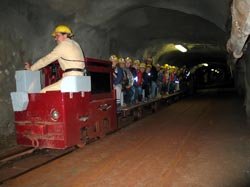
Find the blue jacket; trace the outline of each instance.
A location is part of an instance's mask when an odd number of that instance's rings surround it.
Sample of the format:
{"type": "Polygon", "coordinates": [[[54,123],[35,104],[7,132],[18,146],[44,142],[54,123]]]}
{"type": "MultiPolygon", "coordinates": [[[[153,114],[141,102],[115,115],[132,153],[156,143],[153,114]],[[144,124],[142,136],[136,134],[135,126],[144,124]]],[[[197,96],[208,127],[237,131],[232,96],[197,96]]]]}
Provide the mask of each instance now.
{"type": "Polygon", "coordinates": [[[114,70],[114,74],[117,75],[113,77],[113,84],[116,85],[121,84],[123,80],[123,71],[120,67],[116,67],[114,70]]]}

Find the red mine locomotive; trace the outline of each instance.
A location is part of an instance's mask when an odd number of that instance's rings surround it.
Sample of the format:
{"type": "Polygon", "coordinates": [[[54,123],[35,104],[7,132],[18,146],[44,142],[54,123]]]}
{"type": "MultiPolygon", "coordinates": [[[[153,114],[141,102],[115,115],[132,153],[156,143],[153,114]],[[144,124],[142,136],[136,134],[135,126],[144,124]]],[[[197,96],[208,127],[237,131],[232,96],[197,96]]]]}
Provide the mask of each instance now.
{"type": "MultiPolygon", "coordinates": [[[[29,91],[30,87],[34,86],[34,78],[26,76],[24,81],[28,84],[27,88],[22,88],[26,86],[17,86],[17,92],[11,93],[13,106],[15,113],[15,122],[17,143],[21,145],[43,148],[64,149],[72,146],[85,144],[88,139],[94,139],[102,136],[117,129],[117,122],[115,96],[112,84],[112,64],[108,61],[87,58],[85,64],[88,76],[79,76],[82,78],[76,79],[72,77],[62,78],[61,91],[49,91],[45,93],[39,93],[39,89],[34,91],[29,91]]],[[[54,63],[44,69],[42,79],[45,86],[51,84],[60,78],[62,73],[57,63],[54,63]]],[[[22,71],[23,74],[35,72],[22,71]]]]}

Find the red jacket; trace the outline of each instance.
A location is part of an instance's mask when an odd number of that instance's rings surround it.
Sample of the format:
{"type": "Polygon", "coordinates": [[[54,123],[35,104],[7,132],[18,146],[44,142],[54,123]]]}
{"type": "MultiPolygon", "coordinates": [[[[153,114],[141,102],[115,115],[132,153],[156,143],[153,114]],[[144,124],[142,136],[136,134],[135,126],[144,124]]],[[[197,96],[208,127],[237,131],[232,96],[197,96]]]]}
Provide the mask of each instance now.
{"type": "Polygon", "coordinates": [[[142,72],[141,71],[137,71],[137,77],[138,79],[137,84],[138,86],[142,86],[142,72]]]}

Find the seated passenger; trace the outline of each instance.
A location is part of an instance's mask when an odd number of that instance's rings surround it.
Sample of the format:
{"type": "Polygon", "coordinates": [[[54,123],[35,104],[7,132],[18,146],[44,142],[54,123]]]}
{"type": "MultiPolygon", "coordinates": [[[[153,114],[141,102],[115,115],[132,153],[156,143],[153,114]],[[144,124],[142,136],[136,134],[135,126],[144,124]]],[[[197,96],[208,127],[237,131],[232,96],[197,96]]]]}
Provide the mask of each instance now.
{"type": "MultiPolygon", "coordinates": [[[[62,70],[64,71],[63,76],[81,76],[83,75],[83,71],[85,67],[83,51],[82,50],[78,43],[71,39],[73,36],[73,34],[70,28],[64,25],[60,25],[55,28],[55,29],[52,35],[57,43],[57,46],[48,54],[42,58],[40,59],[32,65],[28,64],[30,63],[25,63],[25,69],[28,70],[35,71],[40,69],[44,67],[57,60],[58,60],[59,63],[62,70]]],[[[44,93],[47,91],[60,90],[61,79],[55,83],[48,86],[42,89],[41,92],[44,93]]]]}

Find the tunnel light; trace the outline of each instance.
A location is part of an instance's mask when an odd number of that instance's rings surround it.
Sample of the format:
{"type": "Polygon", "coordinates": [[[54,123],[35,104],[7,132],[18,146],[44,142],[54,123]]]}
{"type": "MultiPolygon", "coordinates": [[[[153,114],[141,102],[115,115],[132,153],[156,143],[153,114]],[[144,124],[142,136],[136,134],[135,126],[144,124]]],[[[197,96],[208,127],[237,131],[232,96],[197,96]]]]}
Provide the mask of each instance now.
{"type": "Polygon", "coordinates": [[[202,65],[208,67],[208,64],[207,63],[203,63],[202,65]]]}
{"type": "Polygon", "coordinates": [[[184,53],[187,52],[187,49],[181,45],[175,45],[175,48],[184,53]]]}

